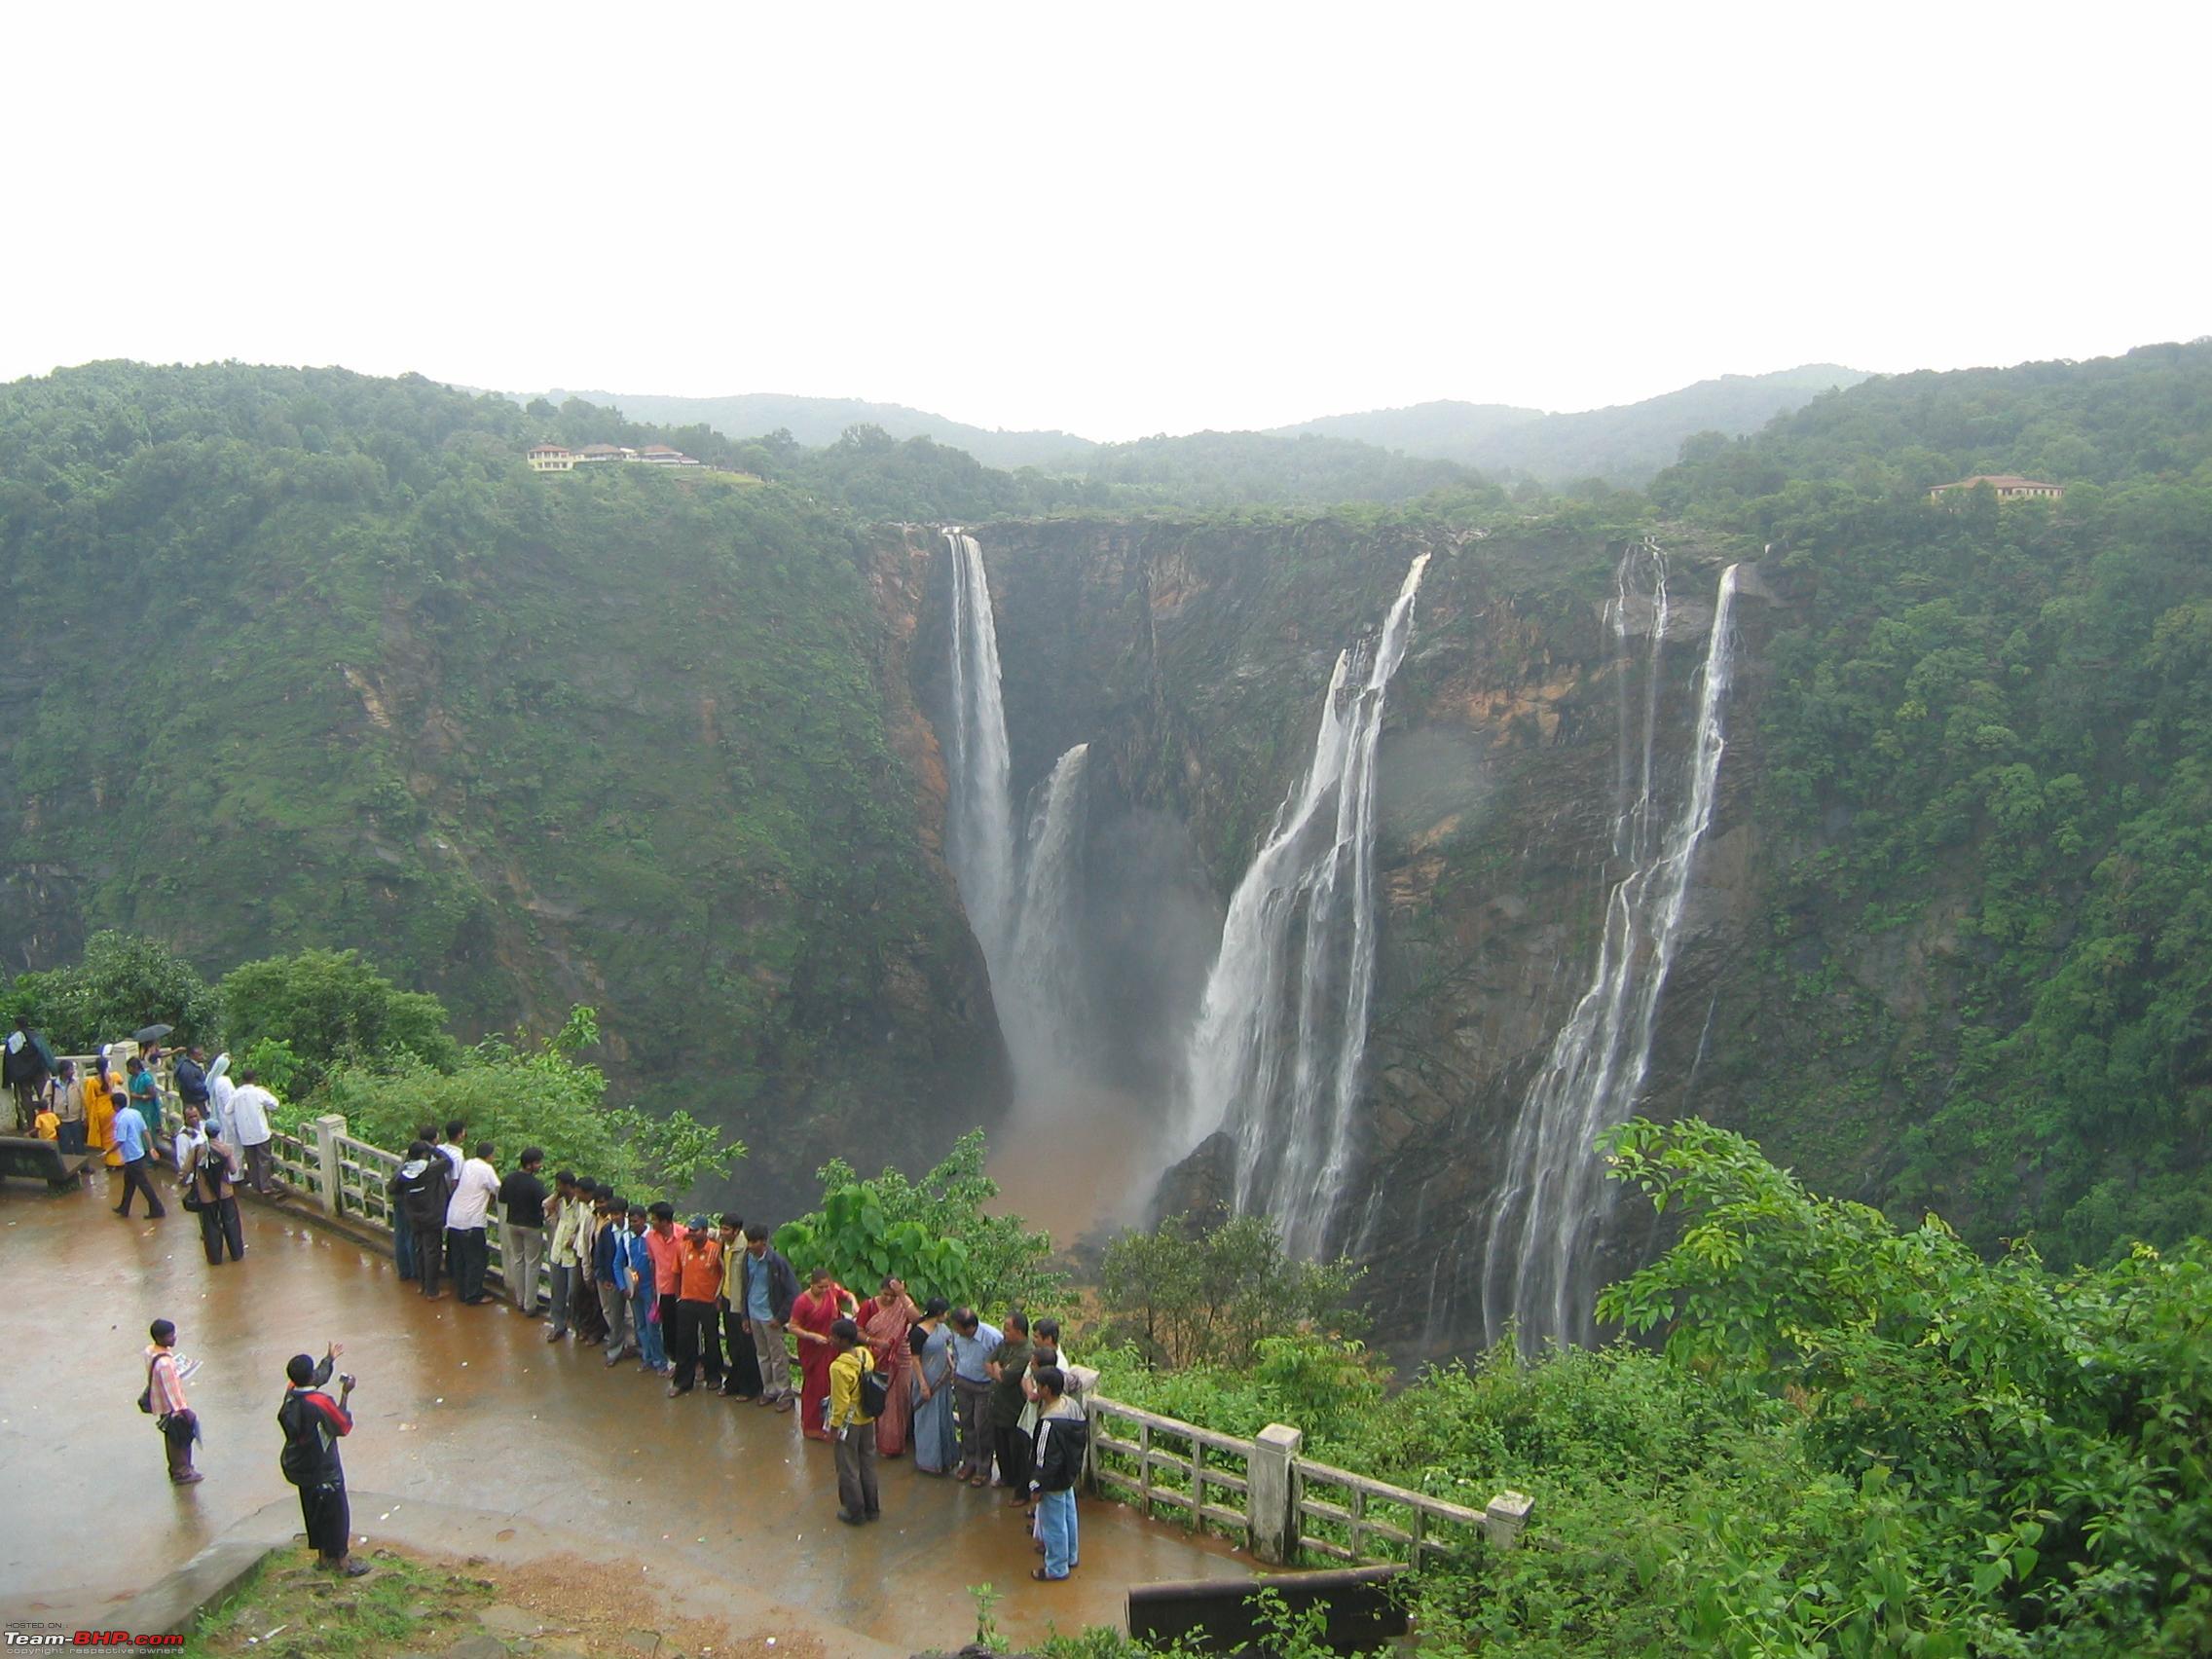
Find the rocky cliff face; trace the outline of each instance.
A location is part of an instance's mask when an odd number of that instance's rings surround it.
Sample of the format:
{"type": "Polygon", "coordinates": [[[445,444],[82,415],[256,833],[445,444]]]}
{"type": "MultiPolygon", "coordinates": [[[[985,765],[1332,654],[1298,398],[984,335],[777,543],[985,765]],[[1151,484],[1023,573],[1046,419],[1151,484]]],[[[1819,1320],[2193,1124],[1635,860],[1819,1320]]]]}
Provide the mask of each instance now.
{"type": "MultiPolygon", "coordinates": [[[[1090,742],[1094,775],[1092,884],[1106,978],[1125,988],[1110,1018],[1132,1136],[1160,1137],[1171,1124],[1176,1070],[1228,897],[1283,793],[1307,764],[1323,689],[1338,650],[1377,627],[1415,554],[1431,552],[1411,651],[1392,687],[1382,763],[1380,864],[1387,910],[1368,1064],[1361,1174],[1344,1200],[1345,1235],[1369,1267],[1380,1339],[1404,1358],[1471,1346],[1480,1336],[1479,1257],[1501,1152],[1523,1093],[1592,971],[1618,780],[1618,647],[1602,615],[1617,546],[1366,531],[1325,521],[1287,527],[1020,524],[978,531],[996,600],[1016,795],[1038,782],[1068,744],[1090,742]]],[[[1761,911],[1759,833],[1749,786],[1757,770],[1758,648],[1778,601],[1754,578],[1738,610],[1745,639],[1714,823],[1693,876],[1685,942],[1667,990],[1643,1109],[1729,1111],[1702,1078],[1698,1057],[1729,967],[1761,911]]],[[[1656,756],[1663,790],[1679,792],[1720,558],[1709,548],[1673,546],[1677,601],[1666,633],[1656,756]]],[[[1220,1191],[1205,1150],[1174,1171],[1161,1196],[1168,1208],[1195,1207],[1220,1191]]],[[[912,662],[924,707],[934,698],[943,605],[925,603],[912,662]]]]}

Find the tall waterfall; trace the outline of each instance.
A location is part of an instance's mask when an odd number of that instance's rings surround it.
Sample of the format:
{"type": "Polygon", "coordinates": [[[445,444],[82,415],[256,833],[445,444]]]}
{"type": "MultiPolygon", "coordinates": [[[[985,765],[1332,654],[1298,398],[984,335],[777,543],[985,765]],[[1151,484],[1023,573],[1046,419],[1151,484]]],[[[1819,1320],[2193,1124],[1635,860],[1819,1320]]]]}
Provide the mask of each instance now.
{"type": "Polygon", "coordinates": [[[1018,908],[1004,976],[994,967],[995,994],[1024,1105],[1034,1106],[1039,1090],[1062,1086],[1080,1073],[1086,1059],[1084,1045],[1091,1026],[1082,949],[1084,791],[1088,744],[1079,744],[1063,754],[1034,797],[1023,839],[1018,908]]]}
{"type": "Polygon", "coordinates": [[[1594,1146],[1598,1133],[1629,1117],[1646,1077],[1664,984],[1678,947],[1691,867],[1711,823],[1725,742],[1722,719],[1732,668],[1737,567],[1722,572],[1703,665],[1685,791],[1672,823],[1659,831],[1653,776],[1661,662],[1670,611],[1665,556],[1647,542],[1622,559],[1608,614],[1619,652],[1618,753],[1611,864],[1621,872],[1609,893],[1594,974],[1524,1100],[1506,1151],[1504,1182],[1493,1208],[1484,1261],[1484,1319],[1493,1342],[1513,1319],[1525,1352],[1547,1341],[1587,1342],[1593,1336],[1594,1256],[1613,1194],[1594,1146]],[[1651,611],[1640,700],[1632,693],[1630,610],[1646,583],[1651,611]]]}
{"type": "Polygon", "coordinates": [[[951,566],[948,853],[972,928],[983,951],[1004,1039],[1014,1070],[1017,1116],[1049,1118],[1069,1097],[1088,1033],[1082,936],[1085,769],[1088,745],[1078,745],[1064,754],[1035,795],[1018,835],[1012,796],[1010,756],[991,596],[978,543],[971,535],[946,531],[951,566]]]}
{"type": "Polygon", "coordinates": [[[1010,791],[1010,760],[993,609],[979,546],[973,536],[953,529],[944,533],[952,555],[951,701],[949,756],[948,854],[972,927],[990,966],[998,968],[1012,940],[1015,901],[1015,850],[1010,791]]]}
{"type": "Polygon", "coordinates": [[[1270,832],[1233,896],[1185,1062],[1185,1151],[1218,1128],[1235,1136],[1235,1207],[1273,1213],[1291,1253],[1313,1258],[1328,1249],[1353,1153],[1352,1133],[1370,1015],[1378,926],[1374,853],[1377,762],[1386,689],[1408,647],[1415,602],[1429,557],[1416,557],[1377,640],[1340,654],[1325,694],[1309,770],[1280,805],[1270,832]]]}

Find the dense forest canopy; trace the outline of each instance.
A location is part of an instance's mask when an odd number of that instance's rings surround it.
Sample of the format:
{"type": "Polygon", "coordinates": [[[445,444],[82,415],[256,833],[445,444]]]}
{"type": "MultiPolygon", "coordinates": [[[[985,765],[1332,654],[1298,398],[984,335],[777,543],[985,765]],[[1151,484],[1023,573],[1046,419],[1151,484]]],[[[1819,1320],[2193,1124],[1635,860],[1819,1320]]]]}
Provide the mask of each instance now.
{"type": "MultiPolygon", "coordinates": [[[[736,473],[615,465],[549,480],[526,472],[521,456],[547,424],[502,399],[340,372],[105,363],[0,389],[0,546],[17,653],[0,710],[10,740],[0,771],[9,945],[22,969],[66,963],[91,932],[108,926],[167,940],[212,975],[282,949],[354,947],[443,1000],[470,1035],[524,1020],[550,1031],[575,1001],[597,1004],[625,1082],[657,1106],[696,1105],[725,1124],[790,1109],[834,1124],[868,1085],[939,1090],[899,1126],[922,1143],[989,1117],[990,1033],[948,1016],[914,985],[960,983],[970,948],[947,882],[926,856],[877,678],[883,647],[854,521],[795,489],[762,488],[736,473]]],[[[714,434],[662,434],[572,404],[554,424],[570,441],[675,439],[724,460],[714,434]]],[[[765,1181],[812,1168],[805,1151],[770,1146],[765,1181]]]]}
{"type": "Polygon", "coordinates": [[[1901,1216],[1934,1206],[1986,1246],[2030,1233],[2058,1260],[2105,1260],[2139,1237],[2169,1243],[2212,1226],[2212,343],[2081,364],[1882,379],[1822,400],[1741,444],[1697,441],[1651,491],[1661,507],[1756,535],[1806,598],[1773,645],[1761,802],[1788,842],[1759,1017],[1805,1034],[1801,1055],[1727,1058],[1768,1147],[1830,1186],[1882,1198],[1901,1216]],[[1936,506],[1925,491],[1969,473],[2014,471],[2066,485],[2064,502],[2000,505],[1989,493],[1936,506]],[[1922,962],[1919,972],[1884,982],[1872,962],[1922,962]]]}

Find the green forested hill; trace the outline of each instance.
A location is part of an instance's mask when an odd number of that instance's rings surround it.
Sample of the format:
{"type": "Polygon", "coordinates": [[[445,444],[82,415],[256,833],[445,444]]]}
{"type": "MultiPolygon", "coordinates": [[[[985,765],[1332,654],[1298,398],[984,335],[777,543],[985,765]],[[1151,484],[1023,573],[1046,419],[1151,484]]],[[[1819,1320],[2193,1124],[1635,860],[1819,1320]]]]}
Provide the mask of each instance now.
{"type": "Polygon", "coordinates": [[[1092,448],[1092,440],[1059,430],[1012,430],[981,427],[907,406],[849,398],[762,393],[701,397],[586,391],[554,391],[554,399],[574,399],[668,426],[705,425],[731,439],[742,441],[785,430],[799,444],[813,449],[831,445],[854,426],[874,426],[899,441],[918,437],[966,452],[987,466],[1003,468],[1054,464],[1092,448]]]}
{"type": "Polygon", "coordinates": [[[332,371],[102,364],[0,388],[0,569],[13,647],[0,686],[0,843],[6,945],[21,968],[65,961],[91,929],[116,926],[168,940],[211,972],[283,948],[349,945],[445,1000],[467,1026],[554,1025],[572,1000],[599,1004],[618,1082],[733,1125],[784,1173],[810,1171],[821,1151],[781,1142],[767,1124],[801,1115],[832,1145],[864,1095],[910,1103],[868,1124],[910,1151],[988,1114],[996,1051],[965,929],[942,872],[923,851],[913,778],[887,742],[881,649],[862,542],[849,522],[795,492],[715,474],[618,466],[539,479],[521,464],[539,424],[506,401],[332,371]]]}
{"type": "Polygon", "coordinates": [[[2097,1259],[2138,1237],[2171,1242],[2212,1223],[2212,344],[2147,349],[2100,362],[1877,380],[1782,419],[1753,441],[1709,447],[1654,484],[1658,501],[1771,542],[1769,565],[1792,601],[1771,651],[1761,799],[1783,898],[1714,1052],[1755,1135],[1819,1186],[1883,1198],[1903,1214],[1932,1205],[1984,1245],[2031,1231],[2049,1255],[2097,1259]],[[2013,469],[2069,486],[2061,505],[1930,504],[1925,486],[1971,472],[2013,469]]]}

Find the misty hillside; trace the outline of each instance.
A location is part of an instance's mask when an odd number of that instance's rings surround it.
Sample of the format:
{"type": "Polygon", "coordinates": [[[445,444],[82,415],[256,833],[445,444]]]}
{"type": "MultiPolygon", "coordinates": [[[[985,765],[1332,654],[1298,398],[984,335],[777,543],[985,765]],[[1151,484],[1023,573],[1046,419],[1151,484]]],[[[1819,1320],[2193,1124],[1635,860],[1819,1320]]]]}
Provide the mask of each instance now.
{"type": "Polygon", "coordinates": [[[1549,419],[1542,410],[1500,404],[1479,404],[1456,400],[1436,400],[1404,407],[1323,417],[1270,429],[1270,435],[1289,437],[1311,435],[1362,442],[1398,450],[1410,456],[1466,461],[1486,441],[1501,432],[1549,419]]]}
{"type": "Polygon", "coordinates": [[[1800,409],[1825,390],[1852,387],[1868,378],[1862,372],[1832,364],[1818,364],[1754,376],[1724,376],[1637,403],[1576,413],[1559,414],[1495,433],[1464,460],[1490,472],[1523,472],[1548,482],[1596,477],[1622,484],[1641,484],[1660,469],[1674,463],[1686,437],[1710,430],[1733,437],[1756,431],[1776,416],[1800,409]]]}
{"type": "Polygon", "coordinates": [[[1275,429],[1281,435],[1314,433],[1383,446],[1413,456],[1456,461],[1491,474],[1520,473],[1550,483],[1595,477],[1618,484],[1640,484],[1677,461],[1683,440],[1705,430],[1737,437],[1755,431],[1777,415],[1799,409],[1825,389],[1855,386],[1868,377],[1859,371],[1832,364],[1815,364],[1754,376],[1727,375],[1632,404],[1563,414],[1448,400],[1360,414],[1328,417],[1275,429]]]}
{"type": "Polygon", "coordinates": [[[544,394],[556,403],[571,398],[620,411],[631,420],[674,427],[704,424],[734,440],[761,436],[783,429],[805,447],[831,445],[851,426],[873,424],[897,439],[923,437],[963,450],[987,465],[1004,469],[1063,461],[1091,448],[1091,440],[1067,432],[990,430],[905,406],[849,398],[756,393],[715,397],[692,397],[557,389],[544,394]]]}

